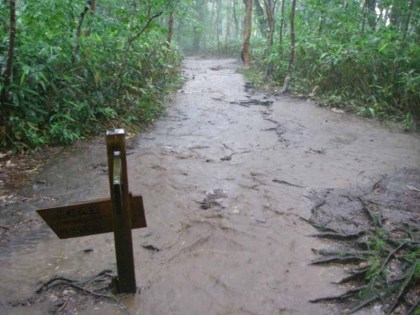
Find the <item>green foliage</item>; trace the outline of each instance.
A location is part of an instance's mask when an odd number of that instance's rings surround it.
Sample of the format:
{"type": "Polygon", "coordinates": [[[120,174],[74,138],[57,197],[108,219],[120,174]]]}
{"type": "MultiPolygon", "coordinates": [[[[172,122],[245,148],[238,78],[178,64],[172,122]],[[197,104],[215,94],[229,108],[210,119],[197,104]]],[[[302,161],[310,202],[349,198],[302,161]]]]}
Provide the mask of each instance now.
{"type": "MultiPolygon", "coordinates": [[[[129,127],[135,127],[153,121],[160,112],[160,105],[165,92],[179,82],[179,67],[181,60],[177,47],[166,42],[167,30],[165,24],[156,19],[148,21],[148,9],[152,15],[162,12],[163,17],[178,2],[156,1],[149,7],[142,2],[133,7],[131,3],[120,3],[112,1],[98,1],[94,13],[87,10],[82,22],[81,15],[87,5],[87,1],[53,0],[17,2],[17,30],[12,84],[8,87],[4,87],[0,78],[0,89],[6,89],[10,99],[0,105],[1,116],[6,118],[8,142],[20,148],[34,147],[47,144],[69,144],[85,136],[98,133],[107,127],[125,124],[129,127]],[[140,35],[136,36],[147,23],[148,27],[140,35]]],[[[0,31],[0,66],[4,68],[7,59],[8,39],[8,29],[3,27],[0,31]]],[[[5,20],[7,26],[8,6],[0,3],[0,19],[5,20]]]]}
{"type": "Polygon", "coordinates": [[[414,70],[420,63],[418,47],[413,44],[407,45],[397,41],[392,43],[388,41],[389,33],[381,34],[376,33],[367,35],[362,38],[352,37],[349,43],[344,44],[333,40],[319,40],[314,43],[302,43],[297,52],[295,79],[301,83],[302,90],[310,93],[316,85],[318,94],[325,98],[331,95],[340,95],[343,108],[349,101],[355,108],[360,108],[359,113],[364,116],[377,117],[404,117],[408,112],[418,116],[420,112],[418,107],[420,84],[419,77],[414,70]]]}
{"type": "MultiPolygon", "coordinates": [[[[414,130],[420,115],[420,55],[418,18],[420,14],[419,6],[414,5],[410,12],[407,2],[396,8],[393,1],[377,1],[376,28],[372,30],[367,20],[362,1],[332,1],[307,0],[300,2],[295,18],[296,52],[291,87],[293,92],[314,96],[324,105],[346,108],[366,117],[377,118],[390,118],[395,121],[400,121],[406,130],[414,130]],[[390,17],[396,9],[403,10],[397,15],[398,22],[393,23],[390,17]]],[[[261,73],[270,63],[274,64],[275,72],[273,78],[273,85],[281,85],[284,80],[290,54],[290,31],[286,29],[281,46],[277,37],[270,52],[266,53],[262,37],[257,35],[253,40],[252,50],[254,67],[261,73]]],[[[286,6],[285,24],[289,19],[290,8],[286,6]]]]}

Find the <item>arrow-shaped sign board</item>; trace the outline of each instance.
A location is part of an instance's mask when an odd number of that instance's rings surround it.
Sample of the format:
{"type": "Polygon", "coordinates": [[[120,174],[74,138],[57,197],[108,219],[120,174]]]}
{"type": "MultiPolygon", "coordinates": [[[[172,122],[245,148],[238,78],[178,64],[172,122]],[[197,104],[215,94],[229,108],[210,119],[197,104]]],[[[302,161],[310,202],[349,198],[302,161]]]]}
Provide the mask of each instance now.
{"type": "MultiPolygon", "coordinates": [[[[112,203],[111,199],[99,199],[83,203],[79,203],[60,207],[36,210],[38,213],[56,234],[61,239],[92,235],[113,232],[113,224],[112,203]]],[[[147,227],[142,198],[141,196],[130,196],[131,222],[131,229],[147,227]]]]}

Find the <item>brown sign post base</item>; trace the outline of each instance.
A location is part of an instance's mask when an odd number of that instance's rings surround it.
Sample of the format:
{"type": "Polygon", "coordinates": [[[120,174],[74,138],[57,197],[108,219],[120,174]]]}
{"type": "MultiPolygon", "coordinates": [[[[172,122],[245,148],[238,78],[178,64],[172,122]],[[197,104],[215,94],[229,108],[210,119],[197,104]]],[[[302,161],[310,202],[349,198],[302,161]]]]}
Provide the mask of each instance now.
{"type": "Polygon", "coordinates": [[[147,225],[141,196],[133,196],[129,193],[125,141],[125,130],[117,129],[112,131],[108,131],[106,137],[109,180],[111,199],[102,199],[55,208],[36,210],[44,220],[60,238],[68,238],[114,232],[118,279],[117,278],[118,293],[136,293],[136,284],[131,229],[146,227],[147,225]]]}

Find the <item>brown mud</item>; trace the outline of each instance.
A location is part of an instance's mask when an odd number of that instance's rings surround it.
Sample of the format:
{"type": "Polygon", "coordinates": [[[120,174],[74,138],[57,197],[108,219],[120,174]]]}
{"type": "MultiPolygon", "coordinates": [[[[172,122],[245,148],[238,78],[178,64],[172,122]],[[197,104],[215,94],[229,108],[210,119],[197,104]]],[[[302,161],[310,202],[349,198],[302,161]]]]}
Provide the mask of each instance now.
{"type": "MultiPolygon", "coordinates": [[[[112,298],[102,298],[71,286],[35,292],[54,277],[71,279],[82,285],[104,270],[116,270],[113,237],[109,234],[65,240],[59,240],[37,216],[34,209],[109,196],[104,141],[78,144],[55,158],[34,177],[31,182],[18,192],[14,202],[2,202],[0,222],[0,314],[44,314],[50,312],[64,314],[114,314],[118,313],[143,314],[313,314],[341,313],[335,306],[326,304],[311,304],[309,300],[345,292],[347,287],[331,284],[344,274],[339,266],[320,267],[308,265],[316,256],[310,249],[325,247],[325,241],[307,236],[317,231],[301,219],[311,217],[311,192],[330,188],[362,191],[384,177],[404,168],[417,168],[420,164],[420,138],[381,126],[375,122],[317,107],[312,102],[283,96],[273,96],[253,91],[236,69],[238,65],[233,59],[213,60],[195,57],[186,59],[184,69],[188,81],[173,97],[163,117],[149,130],[129,140],[128,161],[130,189],[135,194],[142,194],[144,198],[148,228],[133,231],[137,285],[142,293],[120,299],[124,308],[112,298]]],[[[373,307],[363,314],[381,313],[379,309],[373,307]]],[[[88,283],[91,293],[95,285],[88,283]]]]}

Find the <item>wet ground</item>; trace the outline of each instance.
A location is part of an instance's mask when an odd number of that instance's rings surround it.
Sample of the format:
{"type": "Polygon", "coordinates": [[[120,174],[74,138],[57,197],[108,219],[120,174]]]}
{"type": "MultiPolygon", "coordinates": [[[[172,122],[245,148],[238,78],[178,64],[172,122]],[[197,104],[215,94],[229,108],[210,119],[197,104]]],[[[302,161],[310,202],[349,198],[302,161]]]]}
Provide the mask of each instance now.
{"type": "MultiPolygon", "coordinates": [[[[236,69],[240,66],[232,59],[214,60],[195,57],[186,59],[184,72],[188,80],[168,104],[165,115],[149,130],[129,140],[128,161],[130,189],[134,194],[143,194],[148,228],[133,231],[137,283],[142,293],[122,300],[130,314],[325,314],[341,312],[333,306],[308,303],[311,299],[335,294],[346,289],[332,284],[344,272],[338,267],[308,266],[315,257],[311,249],[326,246],[325,241],[309,237],[315,230],[301,218],[311,217],[310,192],[330,188],[360,190],[403,168],[417,168],[420,164],[420,138],[381,126],[375,122],[321,108],[308,101],[281,96],[276,97],[253,91],[236,69]]],[[[60,241],[37,216],[34,209],[83,201],[109,195],[104,141],[76,145],[55,158],[19,192],[15,202],[0,206],[0,266],[0,314],[44,314],[49,311],[65,314],[116,314],[123,310],[114,303],[73,291],[69,288],[34,297],[36,290],[53,277],[59,276],[83,282],[104,270],[116,270],[113,235],[107,234],[60,241]]],[[[378,312],[373,308],[366,313],[378,312]]]]}

